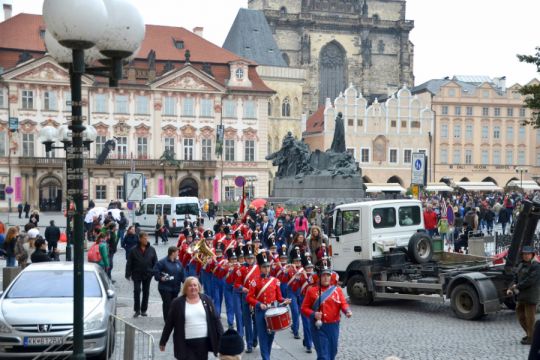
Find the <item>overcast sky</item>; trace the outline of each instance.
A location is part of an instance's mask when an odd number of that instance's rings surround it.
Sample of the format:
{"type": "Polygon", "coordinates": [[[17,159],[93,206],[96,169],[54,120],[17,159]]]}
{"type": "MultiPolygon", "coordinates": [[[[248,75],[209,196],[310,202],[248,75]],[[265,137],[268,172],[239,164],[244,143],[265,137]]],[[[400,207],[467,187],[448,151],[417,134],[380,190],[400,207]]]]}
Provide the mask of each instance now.
{"type": "MultiPolygon", "coordinates": [[[[540,78],[534,66],[519,63],[515,54],[534,54],[536,46],[540,46],[540,29],[537,24],[540,13],[540,0],[407,0],[407,19],[416,21],[410,37],[415,46],[414,71],[417,85],[429,79],[455,75],[469,75],[506,76],[508,86],[517,82],[523,84],[535,77],[540,78]]],[[[247,0],[132,0],[144,15],[146,23],[164,25],[181,26],[191,30],[195,26],[204,26],[204,37],[221,46],[240,7],[247,7],[247,0]]],[[[43,0],[0,0],[13,5],[13,14],[24,12],[40,14],[43,0]]]]}

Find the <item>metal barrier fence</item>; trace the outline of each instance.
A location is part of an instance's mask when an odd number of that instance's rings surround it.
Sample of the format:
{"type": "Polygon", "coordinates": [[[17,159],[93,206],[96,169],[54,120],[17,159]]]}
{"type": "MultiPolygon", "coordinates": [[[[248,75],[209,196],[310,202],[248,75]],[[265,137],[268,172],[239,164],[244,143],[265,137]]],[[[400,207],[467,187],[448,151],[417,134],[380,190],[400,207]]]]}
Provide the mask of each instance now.
{"type": "MultiPolygon", "coordinates": [[[[105,359],[110,360],[154,360],[154,339],[152,335],[116,316],[112,315],[109,319],[108,329],[112,331],[113,336],[108,336],[106,342],[106,346],[104,350],[105,359]]],[[[67,360],[71,358],[73,349],[72,340],[72,329],[68,334],[64,335],[60,344],[50,345],[41,353],[33,358],[33,360],[67,360]]]]}

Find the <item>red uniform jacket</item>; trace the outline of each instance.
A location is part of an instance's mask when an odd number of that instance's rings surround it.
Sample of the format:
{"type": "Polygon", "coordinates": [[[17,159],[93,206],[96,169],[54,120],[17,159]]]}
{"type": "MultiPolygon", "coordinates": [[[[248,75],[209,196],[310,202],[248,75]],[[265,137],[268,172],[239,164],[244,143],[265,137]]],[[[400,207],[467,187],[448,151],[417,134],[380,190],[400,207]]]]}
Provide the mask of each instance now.
{"type": "Polygon", "coordinates": [[[295,292],[300,288],[304,277],[305,271],[302,267],[301,267],[297,269],[293,266],[290,266],[284,277],[285,281],[290,289],[295,292]]]}
{"type": "Polygon", "coordinates": [[[249,284],[255,279],[260,277],[260,271],[259,267],[255,264],[249,266],[243,266],[240,271],[241,271],[241,275],[237,276],[234,287],[239,290],[242,291],[243,288],[249,288],[249,284]]]}
{"type": "MultiPolygon", "coordinates": [[[[342,290],[340,287],[335,287],[335,289],[328,299],[322,303],[320,309],[317,310],[323,313],[322,320],[323,323],[334,323],[340,321],[340,310],[344,313],[348,312],[349,307],[342,290]]],[[[301,309],[302,314],[307,317],[313,318],[314,314],[313,305],[319,300],[319,286],[313,286],[308,289],[305,299],[302,304],[301,309]]],[[[322,293],[329,288],[327,287],[322,287],[321,291],[322,293]]]]}
{"type": "Polygon", "coordinates": [[[273,303],[274,301],[283,302],[284,300],[281,293],[279,280],[275,278],[270,276],[264,277],[259,276],[250,283],[249,292],[247,296],[247,301],[251,306],[256,307],[257,305],[264,304],[268,305],[273,303]],[[271,282],[264,291],[260,292],[265,286],[269,282],[271,282]]]}

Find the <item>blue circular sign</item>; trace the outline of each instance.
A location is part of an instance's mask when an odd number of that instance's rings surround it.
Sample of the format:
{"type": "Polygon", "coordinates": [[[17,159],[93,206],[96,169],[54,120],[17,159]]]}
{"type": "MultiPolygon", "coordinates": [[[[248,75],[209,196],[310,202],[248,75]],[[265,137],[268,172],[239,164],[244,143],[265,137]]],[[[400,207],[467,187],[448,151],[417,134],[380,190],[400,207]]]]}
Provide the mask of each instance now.
{"type": "Polygon", "coordinates": [[[13,187],[9,186],[8,185],[5,189],[5,193],[9,195],[11,195],[14,191],[13,187]]]}
{"type": "Polygon", "coordinates": [[[422,161],[419,159],[416,160],[414,165],[416,170],[420,170],[422,167],[422,161]]]}

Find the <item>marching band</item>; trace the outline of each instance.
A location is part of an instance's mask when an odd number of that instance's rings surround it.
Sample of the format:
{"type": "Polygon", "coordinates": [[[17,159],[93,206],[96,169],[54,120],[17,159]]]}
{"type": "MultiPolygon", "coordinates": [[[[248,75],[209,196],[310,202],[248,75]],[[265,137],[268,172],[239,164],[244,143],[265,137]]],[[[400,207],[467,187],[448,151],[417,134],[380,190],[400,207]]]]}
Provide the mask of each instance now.
{"type": "Polygon", "coordinates": [[[235,328],[246,341],[246,352],[251,353],[258,345],[262,359],[269,359],[275,332],[290,328],[295,339],[301,339],[299,331],[301,321],[303,332],[303,347],[307,353],[311,353],[314,346],[319,359],[334,359],[337,352],[337,342],[339,331],[339,314],[341,310],[348,318],[351,314],[342,291],[337,285],[339,279],[337,274],[330,269],[330,261],[326,246],[322,246],[313,257],[308,248],[293,242],[291,250],[285,243],[279,243],[272,225],[266,225],[264,233],[259,225],[253,228],[238,218],[231,226],[218,219],[213,231],[187,223],[178,240],[179,258],[186,275],[199,277],[205,291],[213,300],[219,314],[224,303],[228,328],[235,328]]]}

